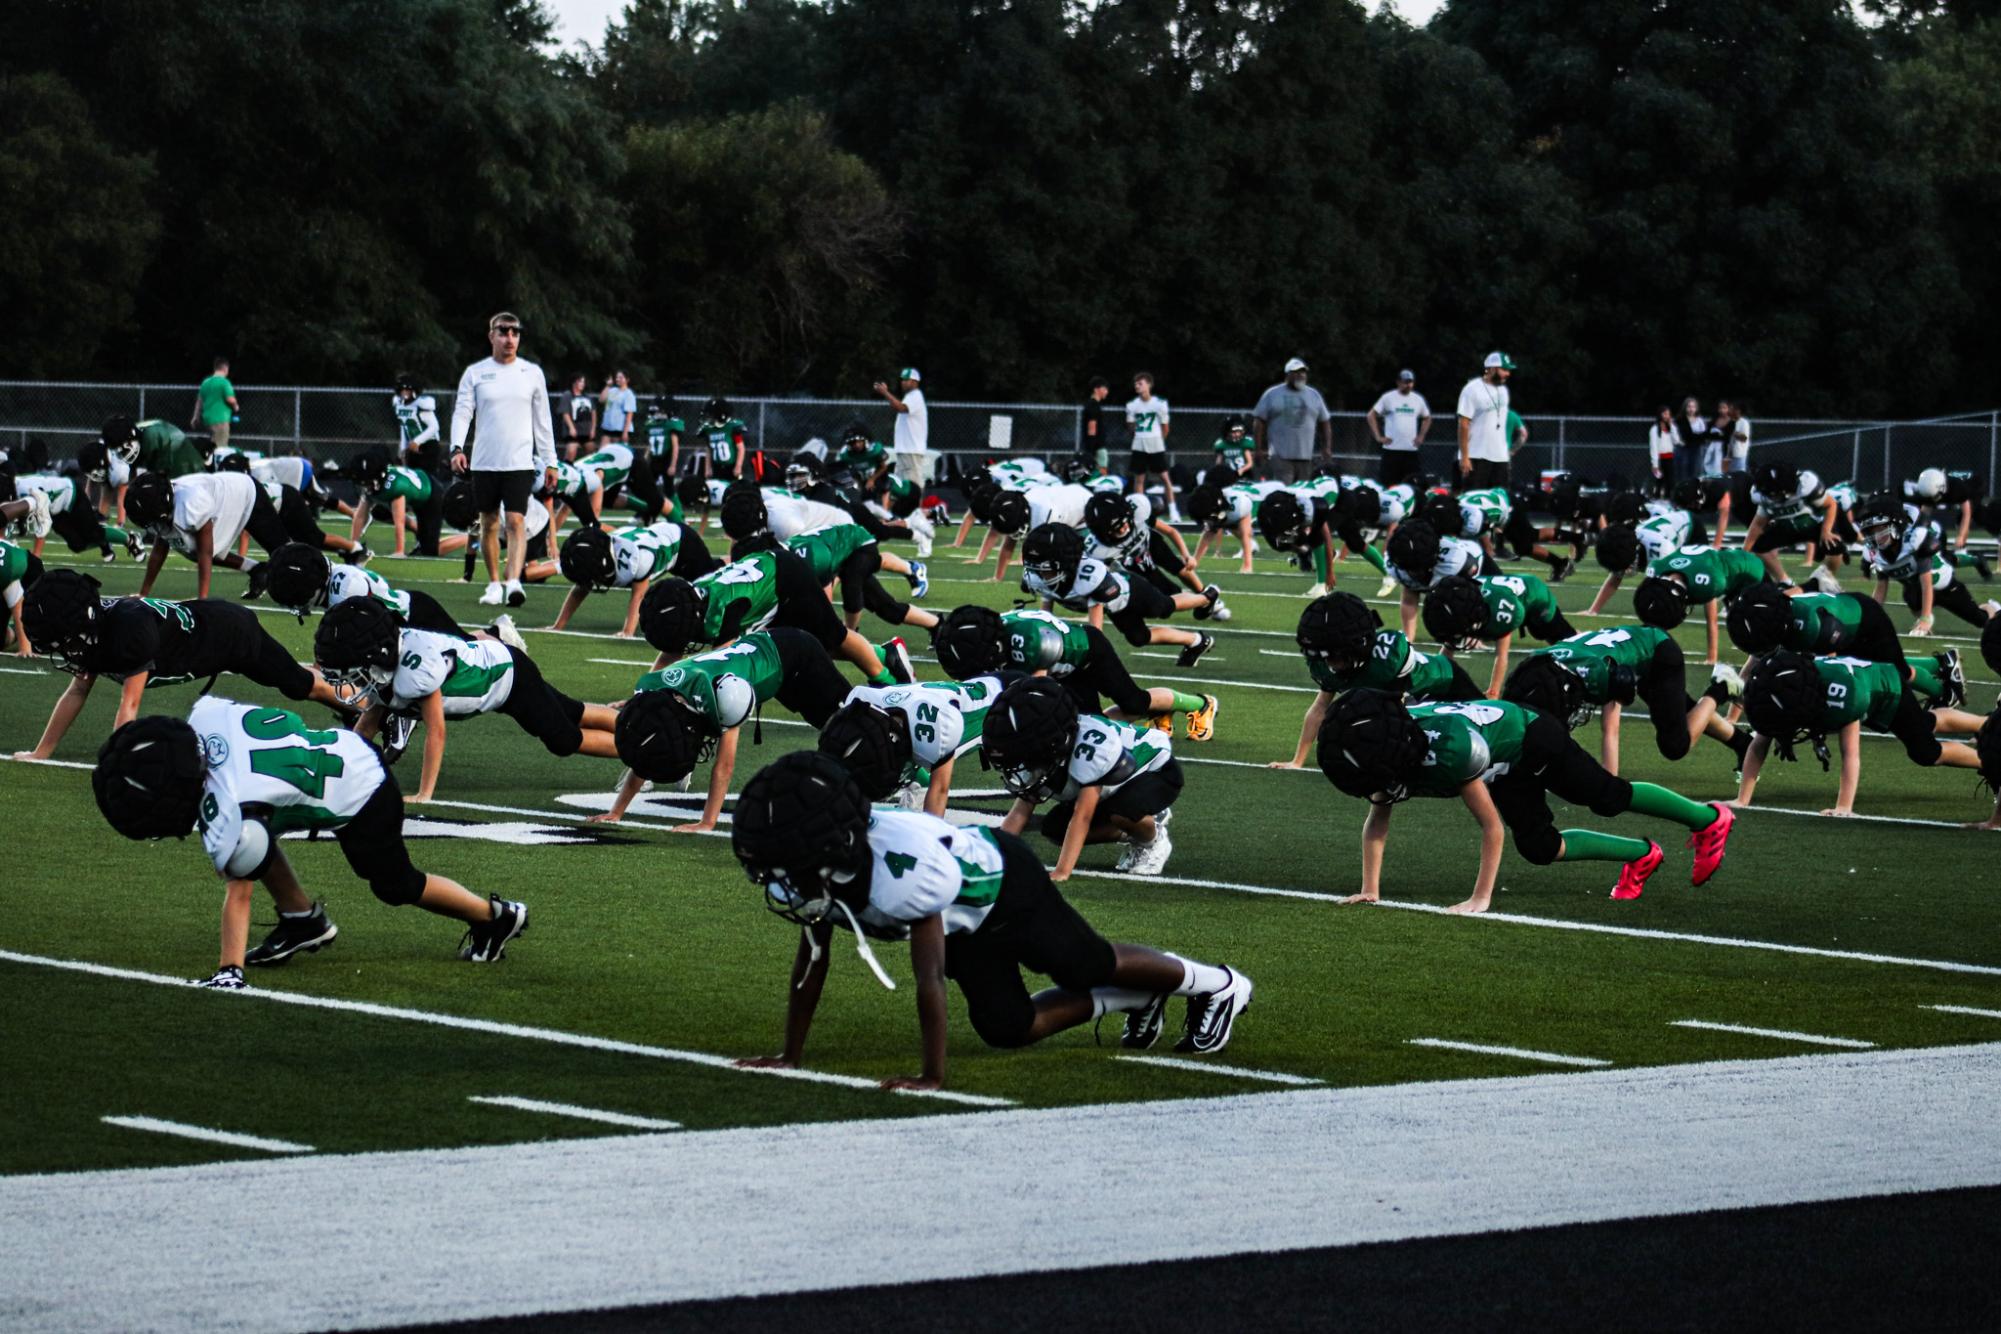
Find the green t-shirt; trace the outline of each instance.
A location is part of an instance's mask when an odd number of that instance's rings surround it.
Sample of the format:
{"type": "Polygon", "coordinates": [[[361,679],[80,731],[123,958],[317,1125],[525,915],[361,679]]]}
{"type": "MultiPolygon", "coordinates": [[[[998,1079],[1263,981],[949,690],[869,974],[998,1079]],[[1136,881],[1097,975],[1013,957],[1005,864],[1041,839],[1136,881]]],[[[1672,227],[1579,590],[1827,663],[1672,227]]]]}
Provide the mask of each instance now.
{"type": "Polygon", "coordinates": [[[832,581],[840,567],[856,552],[875,543],[874,537],[861,525],[850,522],[831,523],[796,535],[786,540],[785,545],[804,559],[822,585],[832,581]]]}
{"type": "Polygon", "coordinates": [[[722,726],[714,682],[723,675],[734,675],[749,683],[760,705],[775,698],[784,683],[784,672],[777,645],[768,633],[748,633],[729,645],[680,660],[662,669],[643,674],[634,685],[635,693],[664,690],[678,694],[720,730],[722,726]]]}
{"type": "Polygon", "coordinates": [[[1213,445],[1213,449],[1221,463],[1235,471],[1241,473],[1252,458],[1256,442],[1247,436],[1240,440],[1233,442],[1226,437],[1218,438],[1213,445]]]}
{"type": "Polygon", "coordinates": [[[1452,688],[1455,677],[1450,660],[1440,655],[1428,655],[1414,649],[1400,631],[1378,629],[1367,664],[1348,672],[1337,672],[1321,659],[1308,659],[1310,673],[1320,689],[1337,695],[1356,688],[1371,688],[1405,696],[1412,700],[1425,700],[1444,695],[1452,688]]]}
{"type": "Polygon", "coordinates": [[[1507,447],[1511,455],[1517,447],[1515,442],[1525,429],[1525,424],[1518,413],[1511,409],[1507,413],[1505,428],[1507,436],[1507,447]]]}
{"type": "Polygon", "coordinates": [[[0,592],[19,581],[26,574],[30,554],[28,550],[4,541],[0,541],[0,592]]]}
{"type": "Polygon", "coordinates": [[[1428,746],[1423,766],[1409,786],[1414,796],[1454,797],[1466,781],[1501,777],[1521,758],[1527,725],[1535,715],[1529,709],[1504,701],[1420,703],[1409,710],[1426,734],[1428,746]]]}
{"type": "Polygon", "coordinates": [[[734,468],[747,429],[744,422],[736,418],[722,423],[704,423],[700,429],[712,463],[712,470],[734,468]]]}
{"type": "Polygon", "coordinates": [[[1613,699],[1611,683],[1614,666],[1625,666],[1637,677],[1644,674],[1661,646],[1672,638],[1669,634],[1657,628],[1635,624],[1576,634],[1538,652],[1556,659],[1583,679],[1586,700],[1594,704],[1603,705],[1613,699]]]}
{"type": "Polygon", "coordinates": [[[695,579],[694,586],[707,594],[702,633],[707,643],[721,642],[730,607],[737,602],[747,603],[747,609],[738,626],[739,635],[766,628],[778,609],[777,557],[768,551],[758,551],[695,579]]]}
{"type": "Polygon", "coordinates": [[[1006,631],[1009,665],[1027,672],[1041,671],[1058,678],[1069,675],[1083,665],[1089,656],[1091,644],[1085,628],[1041,610],[1029,609],[1003,613],[1001,619],[1006,631]]]}
{"type": "Polygon", "coordinates": [[[223,374],[212,375],[201,382],[198,391],[200,410],[200,419],[206,427],[231,422],[232,413],[227,400],[235,396],[232,384],[223,374]]]}
{"type": "Polygon", "coordinates": [[[135,467],[140,470],[163,472],[171,478],[205,470],[206,462],[199,450],[187,440],[185,433],[172,423],[160,418],[136,423],[136,430],[140,451],[135,467]]]}
{"type": "Polygon", "coordinates": [[[1531,623],[1546,624],[1557,612],[1554,596],[1546,583],[1536,576],[1523,574],[1475,578],[1488,611],[1487,635],[1493,638],[1527,628],[1531,623]]]}
{"type": "Polygon", "coordinates": [[[643,423],[643,432],[649,449],[654,452],[668,452],[674,443],[673,438],[685,432],[683,419],[675,417],[648,416],[643,423]]]}
{"type": "Polygon", "coordinates": [[[1647,577],[1663,577],[1679,573],[1685,582],[1691,603],[1707,603],[1721,596],[1727,599],[1764,580],[1767,572],[1763,562],[1756,554],[1733,548],[1718,549],[1705,546],[1685,546],[1673,554],[1650,561],[1646,569],[1647,577]]]}

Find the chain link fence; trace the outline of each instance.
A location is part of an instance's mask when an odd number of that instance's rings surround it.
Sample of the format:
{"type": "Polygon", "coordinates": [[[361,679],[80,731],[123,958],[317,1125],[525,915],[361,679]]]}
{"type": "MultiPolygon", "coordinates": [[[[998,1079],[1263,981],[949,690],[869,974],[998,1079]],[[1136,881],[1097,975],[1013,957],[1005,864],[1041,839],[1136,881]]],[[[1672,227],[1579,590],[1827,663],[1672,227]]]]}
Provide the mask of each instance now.
{"type": "MultiPolygon", "coordinates": [[[[1895,484],[1928,466],[1971,471],[1989,488],[2001,465],[2001,411],[1916,421],[1753,419],[1752,459],[1777,457],[1819,473],[1824,481],[1853,480],[1864,490],[1895,484]]],[[[241,410],[230,439],[242,447],[344,462],[368,446],[395,443],[397,430],[388,389],[243,385],[236,390],[241,410]]],[[[33,438],[45,441],[56,467],[77,453],[111,416],[162,417],[184,426],[194,414],[193,385],[0,381],[0,449],[17,452],[33,438]]],[[[948,486],[997,457],[1032,456],[1052,461],[1077,450],[1082,412],[1078,404],[939,402],[928,405],[934,481],[948,486]]],[[[1523,414],[1531,439],[1515,460],[1517,477],[1563,467],[1597,481],[1618,476],[1637,486],[1650,472],[1647,447],[1650,417],[1545,415],[1523,414]]],[[[816,437],[834,446],[853,421],[888,442],[896,415],[878,399],[823,399],[732,396],[733,409],[748,425],[752,446],[783,459],[816,437]]],[[[1169,444],[1173,461],[1196,472],[1208,464],[1227,416],[1250,413],[1243,407],[1172,407],[1169,444]]],[[[1333,421],[1333,461],[1346,472],[1373,473],[1379,456],[1364,413],[1342,411],[1333,421]]],[[[1445,476],[1456,456],[1456,424],[1442,404],[1423,450],[1425,470],[1445,476]]],[[[1120,403],[1107,401],[1103,422],[1113,472],[1124,472],[1129,435],[1120,403]]],[[[443,428],[449,433],[452,389],[434,389],[443,428]]],[[[700,402],[684,399],[678,415],[697,416],[700,402]]]]}

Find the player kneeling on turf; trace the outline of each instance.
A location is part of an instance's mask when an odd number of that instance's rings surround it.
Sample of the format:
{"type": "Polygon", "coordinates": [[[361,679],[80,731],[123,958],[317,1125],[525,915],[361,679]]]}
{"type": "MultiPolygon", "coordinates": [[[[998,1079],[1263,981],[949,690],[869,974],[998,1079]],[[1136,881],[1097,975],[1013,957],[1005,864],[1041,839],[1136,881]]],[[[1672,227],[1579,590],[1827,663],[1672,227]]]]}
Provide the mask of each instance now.
{"type": "Polygon", "coordinates": [[[1548,805],[1549,794],[1607,817],[1631,811],[1679,822],[1692,831],[1689,843],[1695,850],[1692,885],[1703,885],[1721,866],[1734,817],[1722,804],[1700,804],[1658,785],[1628,782],[1608,773],[1572,739],[1562,720],[1505,701],[1406,705],[1385,692],[1357,689],[1335,702],[1318,739],[1318,765],[1338,790],[1371,803],[1362,836],[1362,891],[1343,902],[1377,902],[1392,806],[1413,796],[1460,798],[1481,828],[1480,866],[1472,897],[1452,907],[1453,912],[1484,912],[1491,903],[1506,833],[1512,831],[1517,852],[1535,866],[1562,861],[1613,861],[1625,863],[1611,897],[1636,899],[1665,858],[1659,843],[1580,829],[1558,830],[1548,805]]]}
{"type": "Polygon", "coordinates": [[[829,964],[828,946],[836,925],[855,931],[859,953],[885,985],[894,987],[862,937],[910,940],[922,1047],[922,1074],[884,1082],[888,1088],[937,1089],[945,1083],[947,1043],[946,977],[958,984],[975,1031],[990,1047],[1019,1048],[1112,1012],[1127,1016],[1121,1046],[1144,1050],[1158,1041],[1170,996],[1185,996],[1189,1004],[1179,1051],[1211,1053],[1223,1050],[1254,989],[1246,975],[1144,946],[1106,942],[1061,895],[1030,849],[1010,833],[955,826],[923,813],[871,809],[840,763],[818,752],[794,752],[761,771],[743,790],[732,829],[732,849],[772,911],[803,928],[791,976],[784,1048],[779,1056],[743,1061],[748,1067],[799,1067],[829,964]],[[1048,976],[1056,986],[1030,995],[1022,975],[1023,968],[1048,976]]]}
{"type": "Polygon", "coordinates": [[[183,838],[198,828],[205,848],[226,885],[218,971],[201,985],[240,990],[244,964],[278,964],[300,951],[316,951],[338,935],[323,906],[308,897],[277,841],[289,830],[332,831],[353,870],[380,900],[392,906],[412,904],[467,923],[459,958],[476,962],[495,962],[527,925],[526,905],[493,896],[483,901],[456,882],[414,868],[403,839],[403,798],[392,776],[367,741],[345,729],[309,729],[295,713],[208,696],[196,703],[187,721],[152,715],[123,725],[102,747],[91,779],[98,807],[115,830],[130,839],[183,838]],[[255,881],[262,880],[281,913],[278,924],[254,950],[246,951],[255,881]]]}
{"type": "Polygon", "coordinates": [[[1043,836],[1061,847],[1052,879],[1068,879],[1085,844],[1120,841],[1126,844],[1116,869],[1153,876],[1163,871],[1173,846],[1168,830],[1172,806],[1184,783],[1181,767],[1171,754],[1171,739],[1155,731],[1080,712],[1069,692],[1051,680],[1030,677],[1010,685],[987,713],[982,736],[984,762],[1001,772],[1005,788],[1017,798],[1000,828],[1020,834],[1041,801],[1058,801],[1040,825],[1043,836]]]}
{"type": "Polygon", "coordinates": [[[390,723],[387,748],[391,762],[400,755],[416,722],[425,726],[425,741],[419,792],[410,800],[423,803],[432,799],[445,748],[445,722],[490,713],[505,713],[555,755],[616,756],[614,710],[574,700],[549,686],[528,654],[495,638],[459,639],[425,630],[402,628],[389,610],[371,598],[357,598],[338,604],[323,617],[315,634],[315,659],[329,681],[359,690],[351,702],[365,708],[356,730],[370,739],[390,723]]]}

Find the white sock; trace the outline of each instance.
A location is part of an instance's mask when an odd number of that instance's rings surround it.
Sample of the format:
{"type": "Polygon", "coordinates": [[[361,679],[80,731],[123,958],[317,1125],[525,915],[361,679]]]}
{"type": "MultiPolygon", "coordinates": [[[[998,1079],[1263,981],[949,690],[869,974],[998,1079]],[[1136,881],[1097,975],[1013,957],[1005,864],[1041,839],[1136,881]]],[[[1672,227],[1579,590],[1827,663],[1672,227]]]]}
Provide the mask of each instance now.
{"type": "Polygon", "coordinates": [[[1209,994],[1222,990],[1229,983],[1230,977],[1228,970],[1219,966],[1206,964],[1169,953],[1168,957],[1176,959],[1183,966],[1183,981],[1174,994],[1182,996],[1191,996],[1209,994]]]}
{"type": "Polygon", "coordinates": [[[1109,987],[1092,988],[1091,994],[1093,1005],[1092,1016],[1094,1020],[1108,1013],[1129,1011],[1139,1009],[1151,1001],[1153,993],[1136,989],[1109,987]]]}
{"type": "Polygon", "coordinates": [[[319,910],[317,904],[301,912],[289,912],[280,911],[280,916],[289,919],[300,919],[312,917],[319,910]]]}

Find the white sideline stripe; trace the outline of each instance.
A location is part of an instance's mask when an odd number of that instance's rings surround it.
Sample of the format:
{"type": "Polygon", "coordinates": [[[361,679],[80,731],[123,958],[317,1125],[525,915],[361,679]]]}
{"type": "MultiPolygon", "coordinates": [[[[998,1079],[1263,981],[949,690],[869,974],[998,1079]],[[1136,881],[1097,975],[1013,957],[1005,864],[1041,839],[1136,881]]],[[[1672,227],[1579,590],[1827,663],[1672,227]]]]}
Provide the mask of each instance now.
{"type": "Polygon", "coordinates": [[[1609,1068],[1614,1063],[1604,1059],[1572,1056],[1526,1049],[1433,1038],[1407,1039],[1407,1045],[1510,1057],[1576,1068],[1609,1068]]]}
{"type": "Polygon", "coordinates": [[[0,667],[0,673],[33,676],[53,675],[53,672],[30,668],[0,667]]]}
{"type": "Polygon", "coordinates": [[[2001,1019],[2001,1010],[1993,1010],[1943,1004],[1921,1007],[1931,1010],[1948,1013],[1987,1018],[2001,1019]]]}
{"type": "Polygon", "coordinates": [[[16,760],[10,755],[0,755],[0,758],[11,762],[85,770],[92,770],[96,767],[92,763],[75,761],[67,761],[52,759],[39,759],[16,760]]]}
{"type": "Polygon", "coordinates": [[[650,1131],[669,1131],[681,1129],[680,1123],[574,1105],[506,1095],[473,1095],[468,1098],[470,1102],[607,1124],[632,1129],[650,1131]]]}
{"type": "Polygon", "coordinates": [[[1671,1026],[1711,1031],[1729,1032],[1852,1050],[1873,1049],[1875,1044],[1861,1040],[1810,1034],[1795,1031],[1736,1025],[1711,1021],[1693,1020],[1671,1021],[1671,1026]]]}
{"type": "Polygon", "coordinates": [[[567,1140],[463,1149],[286,1158],[180,1168],[46,1174],[0,1179],[1,1320],[67,1331],[364,1328],[1071,1269],[1114,1256],[1134,1264],[2001,1185],[2001,1121],[1990,1115],[2001,1043],[1356,1088],[1287,1089],[1200,1099],[567,1140]],[[1229,1217],[1229,1228],[1134,1228],[1134,1208],[1169,1201],[1192,1217],[1229,1217]],[[465,1283],[462,1256],[435,1243],[440,1235],[474,1235],[508,1261],[465,1283]],[[277,1283],[306,1235],[326,1273],[366,1276],[367,1282],[277,1283]],[[1106,1154],[1108,1143],[1199,1142],[1165,1177],[1155,1154],[1106,1154]],[[895,1245],[798,1247],[798,1236],[850,1234],[864,1200],[869,1231],[895,1245]],[[1553,1145],[1579,1170],[1550,1171],[1553,1145]],[[701,1219],[700,1228],[660,1228],[671,1217],[701,1219]],[[1634,1153],[1633,1125],[1646,1125],[1645,1153],[1634,1153]],[[882,1164],[896,1164],[896,1189],[884,1189],[882,1164]]]}
{"type": "Polygon", "coordinates": [[[1268,1082],[1292,1086],[1307,1087],[1322,1086],[1323,1080],[1284,1072],[1266,1071],[1181,1058],[1142,1054],[1119,1054],[1116,1059],[1149,1065],[1227,1077],[1268,1082]]]}
{"type": "Polygon", "coordinates": [[[143,1116],[120,1116],[106,1115],[100,1118],[104,1123],[125,1128],[221,1144],[233,1147],[285,1154],[308,1154],[316,1151],[311,1146],[281,1140],[236,1133],[143,1116]]]}
{"type": "MultiPolygon", "coordinates": [[[[740,1073],[774,1076],[856,1089],[879,1090],[881,1085],[873,1079],[815,1070],[741,1067],[731,1058],[711,1053],[679,1050],[531,1026],[372,1003],[256,988],[227,993],[231,997],[418,1022],[435,1026],[621,1054],[683,1062],[740,1073]]],[[[0,963],[17,963],[116,979],[183,988],[192,986],[185,978],[72,960],[57,959],[0,949],[0,963]]],[[[899,1093],[980,1107],[1014,1106],[1010,1100],[951,1091],[894,1090],[899,1093]]]]}

